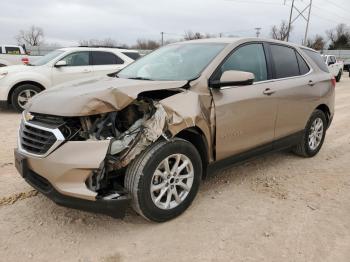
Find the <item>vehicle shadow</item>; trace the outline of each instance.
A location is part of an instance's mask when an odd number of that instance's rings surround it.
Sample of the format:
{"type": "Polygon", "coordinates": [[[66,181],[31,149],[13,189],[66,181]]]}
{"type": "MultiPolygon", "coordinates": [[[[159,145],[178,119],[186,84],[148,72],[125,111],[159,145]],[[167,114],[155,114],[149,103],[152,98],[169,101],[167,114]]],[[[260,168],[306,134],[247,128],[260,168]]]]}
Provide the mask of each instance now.
{"type": "MultiPolygon", "coordinates": [[[[187,212],[194,212],[196,208],[203,202],[209,200],[215,192],[223,190],[235,190],[235,187],[239,187],[243,183],[250,184],[256,179],[260,179],[268,173],[270,169],[277,168],[286,165],[289,160],[299,158],[288,151],[283,151],[262,156],[248,161],[225,166],[209,173],[199,189],[199,193],[193,203],[196,207],[190,208],[187,212]]],[[[131,207],[127,209],[126,215],[124,219],[117,219],[104,215],[91,213],[59,206],[54,203],[45,197],[39,194],[35,201],[39,206],[45,206],[45,208],[35,208],[36,205],[30,207],[30,211],[34,216],[38,216],[38,213],[44,212],[46,214],[39,214],[40,217],[45,217],[52,223],[66,227],[74,231],[80,231],[81,225],[91,225],[104,228],[108,225],[112,228],[121,225],[127,225],[135,227],[140,227],[148,225],[157,224],[146,220],[135,212],[131,207]],[[50,210],[48,215],[48,210],[50,210]]],[[[182,219],[181,216],[173,220],[182,219]]]]}
{"type": "Polygon", "coordinates": [[[0,108],[0,114],[4,113],[5,114],[13,114],[17,115],[20,114],[20,113],[14,110],[11,106],[5,105],[1,105],[0,108]]]}

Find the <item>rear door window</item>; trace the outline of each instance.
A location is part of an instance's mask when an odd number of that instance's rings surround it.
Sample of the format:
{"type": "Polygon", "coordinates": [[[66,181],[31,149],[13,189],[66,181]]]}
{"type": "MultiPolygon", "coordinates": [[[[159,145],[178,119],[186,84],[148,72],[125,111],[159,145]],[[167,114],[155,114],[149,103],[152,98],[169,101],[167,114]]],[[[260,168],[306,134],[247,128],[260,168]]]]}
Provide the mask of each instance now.
{"type": "Polygon", "coordinates": [[[323,71],[329,73],[328,67],[327,66],[321,56],[318,52],[307,49],[302,48],[303,52],[311,59],[312,59],[315,64],[323,71]]]}
{"type": "Polygon", "coordinates": [[[140,54],[137,52],[122,52],[123,54],[134,60],[138,60],[136,59],[140,58],[140,54]]]}
{"type": "Polygon", "coordinates": [[[21,54],[20,52],[20,48],[18,47],[5,47],[5,54],[12,54],[17,55],[21,54]]]}
{"type": "Polygon", "coordinates": [[[108,52],[94,51],[92,53],[92,65],[108,65],[119,64],[123,64],[124,62],[123,60],[114,54],[108,52]]]}
{"type": "Polygon", "coordinates": [[[294,49],[286,46],[270,44],[271,49],[272,59],[274,64],[275,74],[275,78],[284,78],[296,76],[300,75],[298,61],[294,49]]]}
{"type": "Polygon", "coordinates": [[[255,77],[255,82],[267,80],[268,77],[266,61],[264,49],[262,44],[249,44],[243,46],[239,48],[231,54],[221,67],[218,75],[216,75],[215,79],[220,79],[221,75],[226,71],[231,70],[243,71],[253,73],[255,77]]]}

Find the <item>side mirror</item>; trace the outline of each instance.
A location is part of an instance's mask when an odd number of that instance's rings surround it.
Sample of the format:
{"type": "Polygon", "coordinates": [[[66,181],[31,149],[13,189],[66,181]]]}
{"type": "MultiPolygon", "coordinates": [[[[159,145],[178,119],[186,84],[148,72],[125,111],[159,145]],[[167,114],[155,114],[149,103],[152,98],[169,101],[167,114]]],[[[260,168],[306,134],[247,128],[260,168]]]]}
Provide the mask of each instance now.
{"type": "Polygon", "coordinates": [[[63,60],[58,61],[55,65],[55,67],[60,67],[67,66],[67,62],[63,60]]]}
{"type": "Polygon", "coordinates": [[[219,81],[211,81],[210,86],[210,87],[217,88],[228,86],[237,86],[252,85],[254,81],[255,77],[253,73],[242,71],[228,70],[223,73],[219,81]]]}

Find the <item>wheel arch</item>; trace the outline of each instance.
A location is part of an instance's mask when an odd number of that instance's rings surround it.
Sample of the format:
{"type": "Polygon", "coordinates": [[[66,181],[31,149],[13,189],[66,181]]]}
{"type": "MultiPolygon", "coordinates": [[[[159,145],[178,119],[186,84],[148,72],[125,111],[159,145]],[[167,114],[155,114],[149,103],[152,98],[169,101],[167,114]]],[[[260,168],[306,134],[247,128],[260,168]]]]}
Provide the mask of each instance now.
{"type": "Polygon", "coordinates": [[[203,132],[200,128],[199,128],[195,126],[193,127],[187,128],[181,131],[174,136],[185,140],[193,144],[198,151],[201,157],[203,170],[202,179],[205,179],[207,174],[207,167],[209,163],[209,153],[208,151],[209,149],[207,141],[203,132]]]}
{"type": "Polygon", "coordinates": [[[11,104],[12,103],[11,100],[12,95],[14,91],[17,87],[25,84],[30,84],[38,87],[42,90],[41,91],[45,90],[45,87],[41,84],[39,82],[33,81],[23,81],[16,83],[10,90],[8,94],[7,100],[8,104],[11,104]]]}
{"type": "Polygon", "coordinates": [[[327,124],[329,125],[331,114],[329,107],[325,104],[322,104],[318,106],[314,109],[317,110],[321,110],[325,115],[327,120],[327,124]]]}

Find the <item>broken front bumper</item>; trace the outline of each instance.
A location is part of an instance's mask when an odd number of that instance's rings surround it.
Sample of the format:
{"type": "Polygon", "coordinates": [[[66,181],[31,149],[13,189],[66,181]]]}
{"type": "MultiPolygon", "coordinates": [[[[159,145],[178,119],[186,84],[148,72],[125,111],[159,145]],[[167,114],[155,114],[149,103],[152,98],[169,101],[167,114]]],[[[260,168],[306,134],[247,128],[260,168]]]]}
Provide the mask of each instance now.
{"type": "Polygon", "coordinates": [[[124,192],[113,192],[113,197],[106,196],[102,197],[98,196],[97,193],[88,189],[85,182],[94,170],[98,169],[100,164],[105,158],[109,145],[109,141],[77,141],[75,142],[67,142],[47,156],[42,158],[29,155],[19,149],[15,149],[15,160],[16,168],[25,180],[33,187],[60,205],[83,210],[88,211],[106,214],[118,218],[124,217],[126,209],[130,201],[129,195],[124,192]]]}

